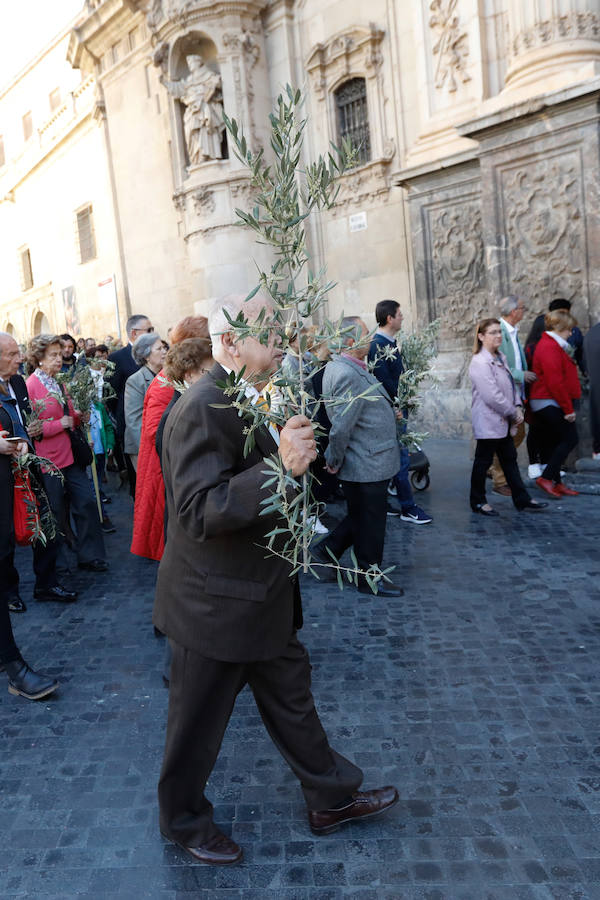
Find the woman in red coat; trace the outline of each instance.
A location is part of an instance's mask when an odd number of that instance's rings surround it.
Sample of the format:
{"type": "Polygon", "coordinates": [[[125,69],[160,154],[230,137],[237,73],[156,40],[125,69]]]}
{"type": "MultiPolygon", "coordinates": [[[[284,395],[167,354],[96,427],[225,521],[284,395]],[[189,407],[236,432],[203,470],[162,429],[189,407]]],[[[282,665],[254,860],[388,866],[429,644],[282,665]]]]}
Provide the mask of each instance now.
{"type": "MultiPolygon", "coordinates": [[[[146,393],[144,401],[140,445],[137,466],[137,477],[131,553],[159,561],[164,551],[164,517],[165,507],[164,486],[160,463],[155,447],[155,437],[161,419],[174,394],[173,387],[165,380],[165,370],[161,371],[151,383],[146,393]]],[[[170,336],[172,347],[184,340],[194,338],[204,341],[208,358],[211,354],[207,319],[201,316],[185,318],[172,329],[170,336]]]]}
{"type": "Polygon", "coordinates": [[[535,416],[535,422],[540,431],[543,458],[546,464],[541,476],[536,479],[538,486],[554,498],[578,493],[562,484],[560,473],[562,465],[579,440],[575,423],[576,415],[574,406],[582,394],[576,364],[569,353],[567,340],[577,322],[568,311],[560,309],[548,313],[545,317],[546,329],[535,349],[532,368],[538,378],[530,387],[529,405],[535,416]]]}

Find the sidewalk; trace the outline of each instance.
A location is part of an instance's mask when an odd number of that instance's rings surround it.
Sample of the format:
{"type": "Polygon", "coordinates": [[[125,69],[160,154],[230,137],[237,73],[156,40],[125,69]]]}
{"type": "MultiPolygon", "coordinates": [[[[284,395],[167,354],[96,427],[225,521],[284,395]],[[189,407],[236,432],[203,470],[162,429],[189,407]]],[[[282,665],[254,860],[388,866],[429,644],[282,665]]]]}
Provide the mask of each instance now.
{"type": "Polygon", "coordinates": [[[317,839],[308,829],[300,789],[267,736],[249,692],[241,693],[209,789],[217,821],[244,847],[244,863],[229,869],[198,866],[159,837],[155,787],[162,754],[168,695],[160,677],[164,644],[153,635],[151,614],[156,565],[128,554],[132,502],[121,491],[110,510],[119,531],[106,539],[111,565],[108,576],[76,573],[71,583],[82,595],[72,607],[31,600],[30,550],[18,551],[28,612],[12,617],[18,644],[31,665],[60,678],[58,693],[37,703],[10,696],[0,681],[0,724],[3,746],[0,768],[1,839],[0,898],[215,898],[219,900],[332,900],[336,898],[431,900],[593,900],[600,897],[600,555],[600,498],[589,495],[554,502],[544,515],[517,514],[509,500],[489,494],[502,516],[493,520],[473,515],[468,507],[469,441],[429,441],[424,445],[432,464],[430,489],[416,499],[436,518],[433,525],[419,527],[389,518],[385,564],[395,564],[406,596],[386,602],[304,578],[305,626],[301,636],[311,653],[315,699],[333,746],[363,767],[366,787],[396,783],[402,802],[385,817],[317,839]]]}

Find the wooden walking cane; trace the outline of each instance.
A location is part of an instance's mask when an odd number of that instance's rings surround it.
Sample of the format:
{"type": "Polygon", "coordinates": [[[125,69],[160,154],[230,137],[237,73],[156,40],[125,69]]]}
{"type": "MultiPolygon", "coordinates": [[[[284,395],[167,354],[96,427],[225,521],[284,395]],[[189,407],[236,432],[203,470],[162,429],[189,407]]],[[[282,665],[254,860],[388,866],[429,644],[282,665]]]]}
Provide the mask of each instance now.
{"type": "Polygon", "coordinates": [[[91,463],[92,475],[98,510],[100,523],[104,522],[99,487],[95,455],[92,442],[90,425],[89,427],[89,423],[86,427],[86,437],[89,444],[92,449],[92,461],[91,463]]]}

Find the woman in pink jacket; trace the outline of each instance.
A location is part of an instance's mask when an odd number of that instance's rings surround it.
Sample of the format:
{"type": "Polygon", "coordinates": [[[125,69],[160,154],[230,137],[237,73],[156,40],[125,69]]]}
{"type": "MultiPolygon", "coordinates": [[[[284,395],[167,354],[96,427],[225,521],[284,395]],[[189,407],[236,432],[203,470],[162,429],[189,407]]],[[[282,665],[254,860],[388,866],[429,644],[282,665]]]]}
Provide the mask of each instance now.
{"type": "Polygon", "coordinates": [[[486,516],[498,516],[498,512],[487,503],[485,488],[486,474],[496,452],[512,494],[513,503],[518,510],[539,511],[548,505],[532,500],[522,481],[518,467],[516,450],[510,431],[512,426],[516,426],[523,421],[523,412],[519,395],[504,356],[499,350],[502,339],[502,329],[498,319],[488,318],[480,322],[477,328],[472,360],[469,369],[472,386],[472,419],[474,436],[477,442],[471,478],[470,504],[473,511],[486,516]]]}
{"type": "MultiPolygon", "coordinates": [[[[39,414],[43,427],[42,437],[35,441],[37,453],[53,462],[61,471],[64,481],[57,475],[43,474],[44,486],[53,512],[57,520],[59,530],[64,539],[66,520],[66,497],[68,496],[77,534],[77,545],[78,567],[97,572],[105,571],[108,567],[105,557],[105,548],[95,499],[85,470],[74,462],[69,432],[79,425],[80,417],[67,393],[62,391],[55,377],[62,367],[62,345],[59,336],[42,334],[31,339],[28,349],[28,361],[34,370],[27,380],[30,401],[43,401],[43,408],[39,414]]],[[[64,562],[64,545],[61,554],[64,562]]]]}

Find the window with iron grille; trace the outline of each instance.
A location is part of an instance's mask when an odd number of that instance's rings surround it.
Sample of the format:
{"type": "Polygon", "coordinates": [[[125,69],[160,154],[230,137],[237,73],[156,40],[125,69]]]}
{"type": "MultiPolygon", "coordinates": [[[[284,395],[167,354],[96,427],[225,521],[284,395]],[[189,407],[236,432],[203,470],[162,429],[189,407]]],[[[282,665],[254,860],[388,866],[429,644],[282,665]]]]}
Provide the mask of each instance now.
{"type": "Polygon", "coordinates": [[[353,148],[357,151],[357,163],[361,165],[369,161],[371,157],[370,137],[367,106],[366,83],[364,78],[357,77],[344,82],[335,92],[335,99],[337,116],[338,138],[341,143],[342,138],[349,139],[353,148]]]}
{"type": "Polygon", "coordinates": [[[84,263],[96,257],[96,250],[92,211],[92,205],[87,205],[76,212],[76,218],[77,238],[80,263],[84,263]]]}
{"type": "Polygon", "coordinates": [[[28,141],[31,137],[33,133],[33,128],[32,113],[28,111],[22,118],[23,133],[25,141],[28,141]]]}
{"type": "Polygon", "coordinates": [[[23,247],[19,249],[21,284],[21,290],[26,291],[32,288],[34,283],[33,278],[30,251],[28,247],[23,247]]]}

